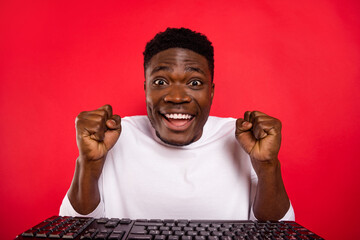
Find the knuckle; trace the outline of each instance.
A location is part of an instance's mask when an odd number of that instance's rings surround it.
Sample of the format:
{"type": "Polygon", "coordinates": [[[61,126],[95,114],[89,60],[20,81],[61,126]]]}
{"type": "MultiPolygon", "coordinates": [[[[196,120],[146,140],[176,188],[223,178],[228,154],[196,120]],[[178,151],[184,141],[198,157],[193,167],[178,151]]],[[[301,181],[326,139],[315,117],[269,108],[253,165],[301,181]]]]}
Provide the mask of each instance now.
{"type": "Polygon", "coordinates": [[[104,109],[109,110],[113,109],[111,108],[113,107],[109,104],[105,104],[104,107],[104,109]]]}
{"type": "Polygon", "coordinates": [[[76,119],[81,119],[85,117],[88,113],[88,111],[84,111],[80,112],[77,116],[76,119]]]}
{"type": "Polygon", "coordinates": [[[104,109],[100,109],[100,111],[99,109],[97,113],[103,118],[106,116],[107,116],[107,111],[104,109]]]}

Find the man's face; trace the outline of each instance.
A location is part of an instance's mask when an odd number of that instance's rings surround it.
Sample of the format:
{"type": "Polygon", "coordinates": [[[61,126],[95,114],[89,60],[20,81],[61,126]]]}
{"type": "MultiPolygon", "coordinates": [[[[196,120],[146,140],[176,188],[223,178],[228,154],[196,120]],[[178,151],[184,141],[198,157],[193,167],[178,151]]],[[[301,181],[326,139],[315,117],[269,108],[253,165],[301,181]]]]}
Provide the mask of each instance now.
{"type": "Polygon", "coordinates": [[[211,80],[211,75],[206,58],[190,50],[179,48],[170,48],[157,54],[152,57],[145,71],[145,87],[147,110],[149,119],[159,138],[166,143],[173,145],[187,145],[197,140],[201,137],[204,125],[208,118],[213,97],[214,91],[214,85],[211,80]]]}

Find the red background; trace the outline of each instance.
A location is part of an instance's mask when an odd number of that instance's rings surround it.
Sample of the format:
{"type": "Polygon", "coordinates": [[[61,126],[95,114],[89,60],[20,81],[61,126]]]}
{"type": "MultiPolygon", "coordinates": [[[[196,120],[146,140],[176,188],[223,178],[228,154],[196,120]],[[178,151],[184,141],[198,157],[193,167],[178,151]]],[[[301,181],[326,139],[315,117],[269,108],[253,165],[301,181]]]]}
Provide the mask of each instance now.
{"type": "Polygon", "coordinates": [[[360,233],[358,225],[360,195],[359,180],[360,129],[359,124],[360,8],[359,1],[306,0],[302,1],[199,1],[193,0],[171,1],[116,1],[103,3],[86,1],[0,1],[0,177],[0,226],[3,239],[10,239],[49,216],[58,214],[58,209],[71,181],[77,152],[74,123],[75,118],[80,111],[95,109],[106,103],[112,104],[115,112],[122,116],[146,114],[143,86],[142,52],[147,41],[167,27],[188,27],[206,34],[215,46],[215,96],[211,115],[239,117],[247,110],[259,110],[281,119],[283,123],[283,142],[280,154],[285,184],[295,210],[297,221],[327,239],[342,239],[351,238],[360,233]]]}

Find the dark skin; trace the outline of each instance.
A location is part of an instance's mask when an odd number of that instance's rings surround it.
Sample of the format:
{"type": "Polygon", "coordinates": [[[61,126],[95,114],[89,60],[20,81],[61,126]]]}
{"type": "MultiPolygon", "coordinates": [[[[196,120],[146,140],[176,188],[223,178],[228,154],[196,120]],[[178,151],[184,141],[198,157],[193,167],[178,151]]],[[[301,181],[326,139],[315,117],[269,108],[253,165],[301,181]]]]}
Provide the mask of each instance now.
{"type": "Polygon", "coordinates": [[[189,50],[176,48],[163,51],[157,54],[151,59],[150,63],[145,72],[146,80],[144,84],[146,96],[147,110],[149,119],[156,131],[158,137],[167,143],[174,145],[186,145],[198,140],[202,134],[203,127],[208,118],[213,97],[214,91],[214,85],[211,80],[211,75],[207,61],[203,56],[189,50]],[[182,122],[176,119],[167,118],[166,114],[187,114],[190,119],[184,119],[182,122]]]}
{"type": "MultiPolygon", "coordinates": [[[[171,48],[156,54],[151,60],[145,71],[145,79],[144,86],[149,119],[159,138],[166,143],[173,145],[187,145],[200,139],[204,125],[208,117],[214,94],[214,87],[206,58],[190,50],[178,48],[171,48]]],[[[249,155],[258,178],[258,185],[254,205],[254,213],[256,218],[260,220],[279,220],[284,216],[289,207],[289,200],[281,176],[280,164],[278,157],[281,141],[281,121],[257,111],[244,113],[244,118],[239,118],[236,122],[236,129],[235,136],[240,145],[249,155]]],[[[114,146],[121,133],[121,120],[119,116],[112,113],[111,105],[106,105],[96,110],[80,113],[76,119],[77,141],[79,152],[74,177],[69,191],[68,196],[75,210],[82,214],[88,214],[96,208],[100,201],[98,182],[108,151],[114,146]]]]}

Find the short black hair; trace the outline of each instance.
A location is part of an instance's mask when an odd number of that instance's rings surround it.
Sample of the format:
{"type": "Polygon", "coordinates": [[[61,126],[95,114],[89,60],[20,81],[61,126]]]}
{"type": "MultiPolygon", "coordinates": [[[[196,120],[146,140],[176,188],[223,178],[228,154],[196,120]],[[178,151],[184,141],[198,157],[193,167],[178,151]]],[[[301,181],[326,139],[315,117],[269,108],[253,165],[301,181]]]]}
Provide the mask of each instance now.
{"type": "Polygon", "coordinates": [[[158,53],[162,51],[166,50],[170,48],[182,48],[191,50],[203,56],[207,59],[209,68],[211,73],[211,79],[213,79],[214,71],[214,49],[211,43],[206,36],[200,33],[191,30],[186,28],[167,28],[166,31],[157,33],[155,37],[146,44],[145,51],[143,52],[144,58],[144,71],[146,71],[151,58],[158,53]]]}

